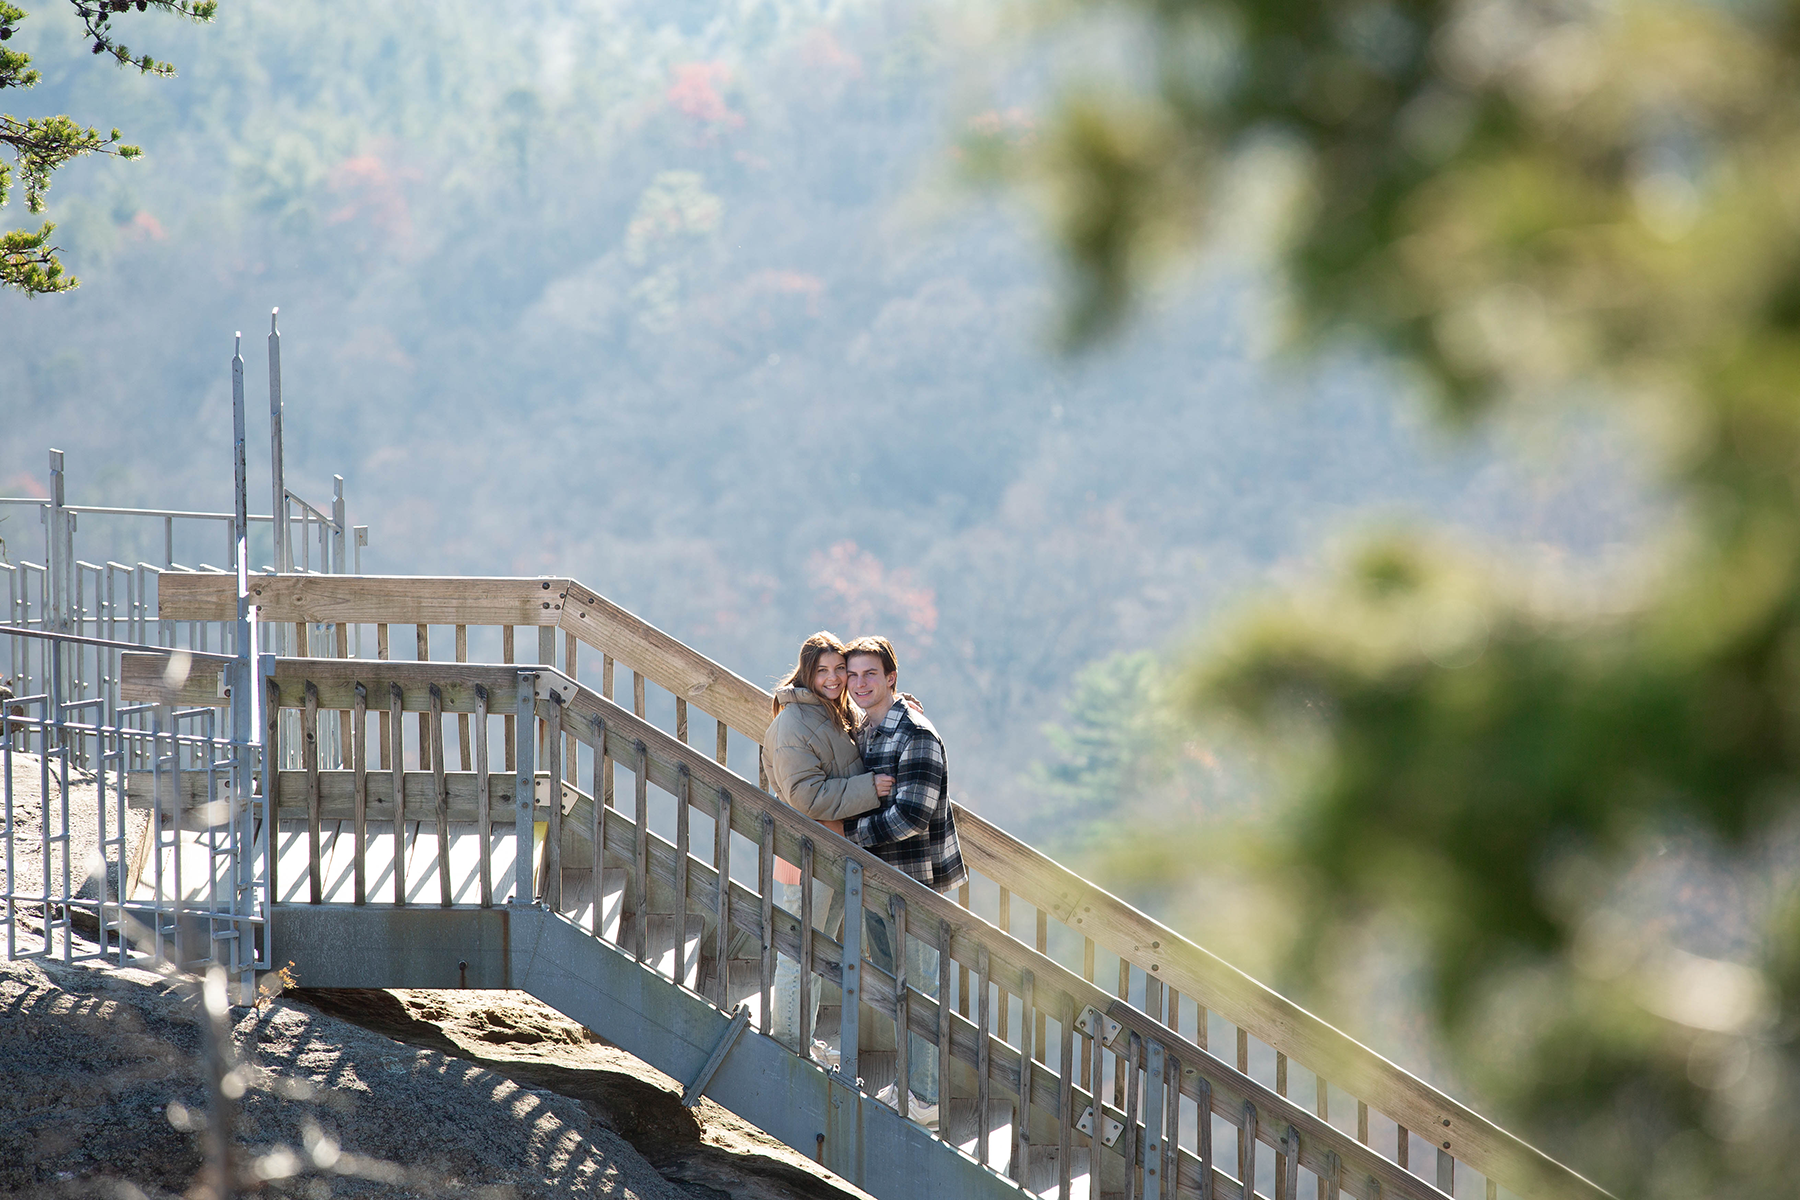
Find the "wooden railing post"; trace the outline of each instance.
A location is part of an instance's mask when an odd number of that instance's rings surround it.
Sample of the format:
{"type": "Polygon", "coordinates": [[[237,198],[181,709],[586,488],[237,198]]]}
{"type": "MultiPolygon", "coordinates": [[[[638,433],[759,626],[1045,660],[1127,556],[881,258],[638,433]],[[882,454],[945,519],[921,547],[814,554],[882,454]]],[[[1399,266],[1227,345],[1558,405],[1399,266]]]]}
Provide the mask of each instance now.
{"type": "Polygon", "coordinates": [[[479,863],[479,901],[482,908],[491,907],[493,902],[492,871],[492,826],[488,707],[490,700],[488,689],[478,683],[475,688],[476,706],[474,725],[474,769],[476,773],[476,817],[479,863]]]}
{"type": "Polygon", "coordinates": [[[390,682],[390,698],[389,723],[393,732],[392,752],[388,760],[393,790],[393,809],[392,820],[394,844],[393,851],[394,899],[396,905],[406,904],[407,862],[405,827],[404,764],[402,714],[403,710],[403,690],[397,682],[390,682]]]}
{"type": "Polygon", "coordinates": [[[518,691],[513,752],[516,764],[514,783],[515,825],[515,876],[513,904],[530,904],[534,902],[533,877],[535,768],[535,694],[538,675],[535,671],[521,670],[516,675],[518,691]]]}
{"type": "Polygon", "coordinates": [[[367,787],[368,748],[367,711],[367,688],[359,681],[355,686],[355,701],[351,729],[351,745],[354,776],[354,874],[353,895],[355,905],[366,905],[367,787]]]}

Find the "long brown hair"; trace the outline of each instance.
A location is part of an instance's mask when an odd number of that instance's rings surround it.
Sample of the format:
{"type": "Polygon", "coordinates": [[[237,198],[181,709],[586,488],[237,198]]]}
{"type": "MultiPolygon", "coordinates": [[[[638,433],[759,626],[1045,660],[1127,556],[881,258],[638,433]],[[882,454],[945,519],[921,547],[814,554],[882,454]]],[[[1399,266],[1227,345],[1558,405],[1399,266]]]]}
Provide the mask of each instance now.
{"type": "MultiPolygon", "coordinates": [[[[791,686],[798,686],[810,690],[820,659],[824,653],[831,652],[843,655],[846,648],[844,643],[831,632],[822,630],[808,637],[802,644],[796,665],[786,677],[775,684],[775,689],[791,686]]],[[[853,710],[850,706],[846,689],[834,701],[823,696],[817,697],[845,733],[854,733],[856,723],[853,710]]],[[[782,706],[778,698],[772,701],[772,715],[778,715],[782,706]]]]}

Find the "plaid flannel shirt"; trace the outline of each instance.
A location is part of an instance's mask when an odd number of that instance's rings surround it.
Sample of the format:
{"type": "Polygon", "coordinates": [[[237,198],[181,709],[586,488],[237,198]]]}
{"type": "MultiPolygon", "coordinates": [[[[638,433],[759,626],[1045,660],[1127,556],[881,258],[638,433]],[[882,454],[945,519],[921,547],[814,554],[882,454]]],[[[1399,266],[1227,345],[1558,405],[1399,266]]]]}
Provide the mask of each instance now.
{"type": "Polygon", "coordinates": [[[964,881],[967,875],[961,856],[947,789],[947,766],[941,739],[929,721],[898,698],[879,723],[864,728],[859,737],[866,771],[894,776],[894,789],[879,809],[845,820],[845,836],[934,890],[944,892],[964,881]]]}

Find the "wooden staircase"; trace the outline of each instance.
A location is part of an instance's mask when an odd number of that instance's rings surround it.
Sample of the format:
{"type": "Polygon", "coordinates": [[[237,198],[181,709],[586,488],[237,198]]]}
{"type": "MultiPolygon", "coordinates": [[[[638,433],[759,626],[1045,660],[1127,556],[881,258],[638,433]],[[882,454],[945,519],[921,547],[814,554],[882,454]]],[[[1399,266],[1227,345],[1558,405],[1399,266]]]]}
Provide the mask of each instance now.
{"type": "MultiPolygon", "coordinates": [[[[1022,1189],[1047,1197],[1267,1197],[1605,1196],[1599,1188],[1187,940],[965,809],[956,816],[973,885],[940,897],[765,794],[753,750],[769,717],[769,694],[572,580],[293,576],[252,579],[262,622],[291,623],[297,645],[345,646],[344,628],[370,624],[385,655],[395,629],[415,627],[417,660],[301,657],[265,660],[274,848],[268,862],[275,955],[307,954],[306,982],[352,986],[520,986],[547,968],[491,945],[549,938],[578,958],[640,1007],[599,1011],[560,975],[542,985],[550,1002],[677,1076],[702,1035],[619,1035],[693,1003],[721,1036],[742,1004],[752,1027],[718,1070],[760,1070],[761,1085],[736,1079],[742,1114],[879,1196],[1022,1189]],[[770,899],[776,857],[942,951],[938,980],[902,980],[864,959],[851,932],[808,930],[770,899]],[[770,1037],[770,982],[778,955],[797,962],[822,999],[815,1033],[842,1057],[835,1075],[770,1037]],[[919,1045],[938,1057],[945,1095],[935,1135],[874,1099],[919,1045]],[[498,626],[501,663],[431,658],[430,627],[451,626],[459,655],[498,626]],[[515,662],[518,631],[536,629],[536,662],[515,662]],[[319,728],[340,730],[341,758],[321,758],[319,728]]],[[[199,574],[160,578],[160,617],[177,622],[233,619],[233,579],[199,574]]],[[[184,705],[220,704],[220,679],[201,670],[172,686],[161,656],[126,657],[121,670],[131,697],[184,705]]],[[[164,790],[167,820],[204,804],[203,780],[164,790]]],[[[148,805],[148,791],[133,778],[132,803],[148,805]]]]}

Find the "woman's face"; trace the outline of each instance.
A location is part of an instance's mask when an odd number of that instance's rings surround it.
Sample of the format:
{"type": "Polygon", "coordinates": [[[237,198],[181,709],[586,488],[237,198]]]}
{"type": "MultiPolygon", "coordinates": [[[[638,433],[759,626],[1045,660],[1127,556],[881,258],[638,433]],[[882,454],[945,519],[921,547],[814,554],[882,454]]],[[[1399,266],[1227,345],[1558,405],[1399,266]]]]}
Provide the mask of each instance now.
{"type": "Polygon", "coordinates": [[[824,699],[835,702],[843,693],[848,675],[845,657],[839,653],[827,651],[819,657],[811,683],[811,690],[824,699]]]}

